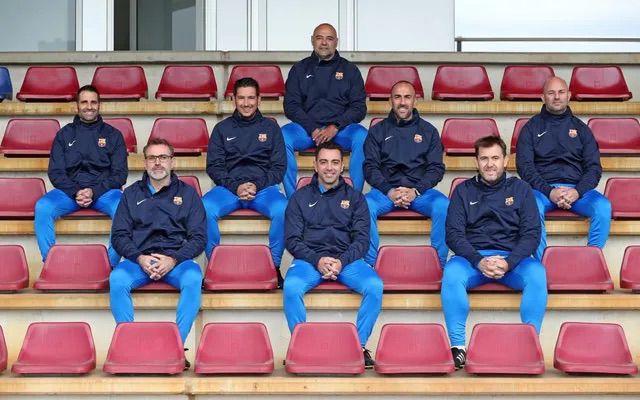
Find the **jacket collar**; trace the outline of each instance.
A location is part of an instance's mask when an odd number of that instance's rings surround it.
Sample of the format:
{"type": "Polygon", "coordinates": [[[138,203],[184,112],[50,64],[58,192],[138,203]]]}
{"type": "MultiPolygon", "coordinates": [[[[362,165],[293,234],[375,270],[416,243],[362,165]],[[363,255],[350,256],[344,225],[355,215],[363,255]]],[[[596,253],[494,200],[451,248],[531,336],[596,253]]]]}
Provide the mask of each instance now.
{"type": "Polygon", "coordinates": [[[254,124],[260,121],[263,117],[259,109],[257,109],[255,113],[252,117],[248,118],[243,117],[238,111],[239,110],[234,110],[232,117],[235,126],[246,127],[254,124]]]}
{"type": "Polygon", "coordinates": [[[413,125],[417,122],[420,117],[418,111],[414,108],[412,111],[412,115],[410,119],[408,120],[402,120],[398,119],[393,110],[393,108],[389,113],[388,120],[392,122],[395,126],[399,127],[403,127],[413,125]]]}

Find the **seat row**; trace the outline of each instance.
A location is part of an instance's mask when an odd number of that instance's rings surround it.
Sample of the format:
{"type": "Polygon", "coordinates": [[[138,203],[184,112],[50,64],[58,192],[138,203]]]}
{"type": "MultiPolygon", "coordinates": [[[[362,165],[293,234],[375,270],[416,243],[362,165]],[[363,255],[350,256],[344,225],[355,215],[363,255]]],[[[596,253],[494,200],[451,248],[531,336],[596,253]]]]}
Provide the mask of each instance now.
{"type": "MultiPolygon", "coordinates": [[[[105,246],[96,244],[67,244],[53,246],[32,288],[42,291],[108,291],[111,270],[105,246]]],[[[218,245],[209,259],[202,287],[208,291],[267,291],[277,288],[276,271],[270,256],[269,247],[262,245],[218,245]]],[[[607,264],[601,249],[595,247],[573,246],[550,246],[545,251],[542,262],[546,269],[548,290],[554,292],[610,292],[615,288],[607,264]]],[[[431,246],[382,246],[374,267],[384,283],[384,289],[388,292],[413,291],[439,291],[442,279],[442,269],[435,251],[431,246]]],[[[29,286],[29,273],[24,249],[19,245],[0,245],[0,257],[3,261],[3,267],[0,271],[0,291],[19,291],[29,286]]],[[[627,246],[620,272],[620,287],[640,292],[640,246],[627,246]]],[[[348,291],[347,287],[339,283],[328,281],[318,286],[317,291],[348,291]]],[[[139,290],[144,291],[164,290],[175,291],[173,287],[166,284],[153,282],[139,290]]],[[[511,291],[507,287],[494,283],[479,287],[473,291],[511,291]]]]}
{"type": "MultiPolygon", "coordinates": [[[[24,375],[63,374],[86,374],[96,369],[96,351],[90,326],[83,322],[35,322],[28,327],[18,358],[12,366],[12,373],[24,375]]],[[[108,374],[180,374],[183,370],[185,359],[177,326],[170,322],[134,322],[117,324],[103,368],[108,374]]],[[[267,329],[262,323],[209,323],[204,326],[195,359],[195,374],[271,374],[274,369],[274,357],[267,329]]],[[[620,325],[603,323],[564,322],[560,329],[554,353],[554,368],[567,373],[634,375],[638,372],[629,349],[624,331],[620,325]]],[[[286,371],[295,374],[360,374],[364,372],[364,361],[355,326],[349,323],[301,323],[294,328],[285,359],[286,371]]],[[[466,372],[474,374],[506,374],[539,375],[545,372],[543,353],[533,325],[483,323],[475,325],[471,335],[465,368],[466,372]]],[[[375,371],[381,374],[448,374],[455,370],[444,328],[438,324],[419,324],[406,323],[383,325],[376,353],[375,371]]],[[[4,336],[0,327],[0,372],[7,368],[7,352],[4,336]]]]}
{"type": "MultiPolygon", "coordinates": [[[[61,127],[57,119],[37,119],[21,118],[8,120],[0,147],[0,152],[6,156],[28,156],[32,157],[49,156],[53,140],[61,127]]],[[[203,118],[166,118],[162,117],[155,120],[148,139],[164,138],[172,143],[177,155],[193,155],[208,151],[209,131],[203,118]]],[[[636,118],[590,118],[588,123],[598,143],[602,155],[631,155],[640,154],[640,124],[636,118]]],[[[445,153],[451,155],[474,155],[474,141],[485,136],[501,136],[494,118],[449,118],[444,121],[441,138],[445,153]]],[[[105,118],[104,121],[118,129],[123,135],[129,153],[137,153],[137,140],[132,121],[128,118],[105,118]]],[[[529,119],[520,117],[515,123],[511,141],[511,153],[515,153],[517,141],[522,128],[529,119]]],[[[373,118],[370,123],[370,127],[380,122],[382,118],[373,118]]]]}
{"type": "MultiPolygon", "coordinates": [[[[495,97],[484,65],[451,65],[438,65],[435,75],[431,96],[432,100],[491,100],[495,97]]],[[[164,100],[207,99],[217,97],[217,86],[211,65],[169,65],[165,67],[155,98],[164,100]]],[[[79,86],[75,68],[70,66],[40,66],[28,68],[20,90],[17,94],[17,99],[23,101],[70,101],[74,99],[79,86]]],[[[617,66],[577,66],[573,69],[570,85],[573,100],[628,100],[632,98],[621,68],[617,66]]],[[[147,97],[148,87],[143,67],[130,66],[101,66],[96,68],[91,84],[97,87],[104,100],[139,100],[147,97]]],[[[545,80],[555,75],[553,68],[547,65],[514,65],[505,67],[499,96],[503,100],[539,100],[545,80]]],[[[417,70],[414,66],[371,66],[368,72],[365,84],[366,96],[372,100],[389,98],[392,85],[401,80],[407,80],[414,85],[418,97],[425,97],[423,86],[417,70]]],[[[280,97],[284,95],[285,85],[280,67],[276,65],[236,65],[231,71],[224,96],[232,96],[234,82],[241,77],[252,77],[260,83],[262,97],[280,97]]],[[[0,66],[0,100],[12,97],[12,87],[8,70],[0,66]]]]}

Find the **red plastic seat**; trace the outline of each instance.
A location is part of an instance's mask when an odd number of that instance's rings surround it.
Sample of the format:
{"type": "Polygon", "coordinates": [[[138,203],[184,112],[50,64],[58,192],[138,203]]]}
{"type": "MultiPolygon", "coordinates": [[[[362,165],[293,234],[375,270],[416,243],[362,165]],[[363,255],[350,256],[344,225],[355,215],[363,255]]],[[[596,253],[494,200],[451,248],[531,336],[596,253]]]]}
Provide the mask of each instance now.
{"type": "Polygon", "coordinates": [[[60,125],[57,119],[10,119],[7,124],[0,146],[0,152],[8,156],[49,156],[54,138],[56,134],[60,129],[60,125]]]}
{"type": "Polygon", "coordinates": [[[501,100],[509,100],[513,101],[522,100],[540,100],[542,94],[544,89],[544,83],[551,77],[555,76],[553,68],[546,65],[527,65],[517,66],[511,65],[505,67],[501,85],[500,96],[501,100]]]}
{"type": "Polygon", "coordinates": [[[571,100],[585,101],[614,100],[624,101],[632,98],[632,94],[629,90],[622,71],[619,66],[578,66],[573,69],[569,87],[571,92],[571,100]]]}
{"type": "Polygon", "coordinates": [[[7,351],[6,343],[3,331],[1,325],[0,328],[0,372],[3,372],[7,367],[8,352],[7,351]]]}
{"type": "Polygon", "coordinates": [[[555,348],[554,355],[554,368],[567,373],[610,374],[636,375],[638,371],[629,349],[623,328],[619,324],[603,323],[569,322],[565,322],[561,325],[555,348]]]}
{"type": "Polygon", "coordinates": [[[65,245],[59,244],[53,246],[50,250],[45,261],[40,275],[34,284],[34,289],[40,290],[67,291],[99,291],[108,289],[109,277],[111,270],[107,253],[105,246],[96,244],[85,244],[65,245]]]}
{"type": "Polygon", "coordinates": [[[93,76],[92,83],[98,90],[102,100],[139,100],[147,97],[147,82],[143,68],[139,66],[101,66],[96,68],[93,76]]]}
{"type": "Polygon", "coordinates": [[[317,323],[303,323],[297,324],[292,335],[287,352],[285,362],[287,372],[297,374],[329,374],[333,375],[344,374],[360,374],[364,372],[364,358],[355,326],[351,323],[341,323],[319,322],[317,323]]]}
{"type": "Polygon", "coordinates": [[[582,219],[586,218],[577,214],[570,210],[559,209],[555,209],[545,213],[545,220],[552,220],[575,219],[582,219]]]}
{"type": "Polygon", "coordinates": [[[185,361],[183,346],[177,325],[172,322],[124,322],[116,326],[103,368],[104,372],[111,374],[163,374],[174,375],[183,372],[185,361]]]}
{"type": "Polygon", "coordinates": [[[30,67],[28,68],[20,90],[17,94],[17,99],[23,101],[71,101],[75,99],[79,86],[75,69],[70,66],[41,66],[37,67],[30,67]]]}
{"type": "Polygon", "coordinates": [[[163,281],[155,281],[147,284],[134,290],[134,292],[178,292],[180,290],[163,281]]]}
{"type": "Polygon", "coordinates": [[[477,374],[517,374],[536,375],[543,374],[545,370],[543,355],[539,340],[533,325],[521,324],[480,323],[474,326],[469,344],[465,369],[468,373],[477,374]]]}
{"type": "Polygon", "coordinates": [[[455,371],[454,364],[448,340],[443,326],[439,324],[419,323],[412,324],[408,323],[397,323],[393,324],[385,324],[382,328],[376,352],[375,372],[382,374],[445,374],[455,371]]]}
{"type": "Polygon", "coordinates": [[[90,208],[82,208],[67,215],[62,218],[68,219],[85,218],[108,218],[108,215],[101,212],[97,210],[90,208]]]}
{"type": "Polygon", "coordinates": [[[44,181],[40,178],[0,178],[0,219],[32,219],[34,215],[35,202],[46,193],[44,181]]]}
{"type": "Polygon", "coordinates": [[[271,374],[274,369],[274,357],[267,329],[263,323],[208,323],[204,327],[198,348],[195,361],[195,374],[271,374]]]}
{"type": "Polygon", "coordinates": [[[439,291],[442,278],[442,269],[436,252],[434,248],[430,246],[382,246],[379,250],[375,268],[383,282],[385,291],[439,291]]]}
{"type": "Polygon", "coordinates": [[[348,292],[351,290],[346,286],[340,282],[329,280],[323,280],[319,285],[312,289],[312,291],[317,292],[348,292]]]}
{"type": "Polygon", "coordinates": [[[470,178],[466,177],[457,177],[452,180],[450,190],[448,196],[448,197],[450,200],[456,187],[463,182],[468,179],[470,178]]]}
{"type": "Polygon", "coordinates": [[[384,119],[385,118],[375,117],[377,118],[372,118],[369,125],[369,129],[370,129],[377,124],[383,121],[384,119]]]}
{"type": "Polygon", "coordinates": [[[25,252],[21,245],[0,245],[0,258],[2,261],[2,266],[0,269],[0,291],[18,291],[28,287],[29,277],[28,263],[27,262],[25,252]]]}
{"type": "Polygon", "coordinates": [[[94,370],[96,366],[96,351],[90,326],[84,322],[37,322],[29,324],[23,344],[17,359],[12,368],[13,373],[26,375],[51,374],[86,374],[94,370]]]}
{"type": "Polygon", "coordinates": [[[445,153],[456,155],[475,155],[474,142],[480,138],[487,136],[494,136],[499,137],[500,135],[497,125],[494,119],[490,118],[449,118],[445,120],[442,131],[441,138],[445,153]]]}
{"type": "Polygon", "coordinates": [[[181,175],[183,176],[179,176],[179,179],[184,183],[194,188],[196,191],[199,197],[202,197],[202,192],[199,181],[197,177],[198,176],[181,175]]]}
{"type": "Polygon", "coordinates": [[[624,289],[630,289],[633,291],[640,291],[640,246],[628,246],[625,251],[620,272],[620,287],[624,289]]]}
{"type": "Polygon", "coordinates": [[[432,89],[432,100],[492,100],[494,96],[485,67],[481,65],[441,65],[437,68],[432,89]]]}
{"type": "Polygon", "coordinates": [[[409,81],[413,86],[416,93],[416,97],[424,98],[424,90],[417,69],[413,66],[378,66],[370,66],[366,79],[365,86],[366,96],[373,100],[378,99],[389,99],[393,85],[399,81],[409,81]]]}
{"type": "Polygon", "coordinates": [[[155,98],[164,100],[167,99],[207,99],[216,97],[217,87],[213,71],[210,65],[167,65],[164,70],[155,98]]]}
{"type": "Polygon", "coordinates": [[[201,118],[157,118],[153,125],[149,139],[156,138],[160,138],[168,140],[174,147],[176,155],[190,155],[202,153],[207,151],[209,139],[209,134],[205,120],[201,118]]]}
{"type": "Polygon", "coordinates": [[[122,133],[128,153],[137,153],[137,141],[135,131],[133,127],[132,121],[128,118],[104,118],[103,121],[117,129],[122,133]]]}
{"type": "Polygon", "coordinates": [[[601,154],[609,155],[626,154],[640,154],[640,124],[636,118],[592,118],[588,120],[588,125],[591,129],[598,143],[601,154]]]}
{"type": "Polygon", "coordinates": [[[285,90],[285,85],[280,67],[277,65],[237,65],[232,68],[225,92],[225,97],[231,97],[233,94],[233,88],[236,81],[241,78],[246,77],[250,77],[256,80],[260,87],[260,94],[262,98],[271,97],[279,97],[284,96],[285,90]]]}
{"type": "Polygon", "coordinates": [[[613,283],[601,248],[590,246],[551,246],[546,248],[542,259],[547,275],[547,286],[549,291],[573,291],[604,292],[613,290],[613,283]]]}
{"type": "Polygon", "coordinates": [[[604,196],[610,200],[612,207],[612,218],[640,218],[640,178],[618,178],[612,177],[607,180],[604,196]]]}
{"type": "Polygon", "coordinates": [[[223,217],[224,218],[264,218],[261,214],[254,210],[250,209],[237,209],[223,217]]]}
{"type": "Polygon", "coordinates": [[[516,154],[516,148],[518,139],[521,131],[524,126],[529,120],[529,118],[518,118],[515,123],[511,140],[510,154],[516,154]]]}
{"type": "Polygon", "coordinates": [[[218,245],[214,249],[210,258],[204,280],[204,289],[209,290],[227,291],[232,290],[271,290],[277,288],[277,280],[275,267],[272,260],[270,251],[268,246],[260,245],[218,245]]]}

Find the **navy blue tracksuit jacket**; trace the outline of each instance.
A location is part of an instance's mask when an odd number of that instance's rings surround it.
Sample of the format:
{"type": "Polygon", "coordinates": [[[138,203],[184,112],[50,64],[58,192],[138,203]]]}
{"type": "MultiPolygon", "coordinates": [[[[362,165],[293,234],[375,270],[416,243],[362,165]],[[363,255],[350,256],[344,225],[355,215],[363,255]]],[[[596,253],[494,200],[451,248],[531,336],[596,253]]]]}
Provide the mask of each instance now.
{"type": "Polygon", "coordinates": [[[316,129],[333,123],[340,129],[350,124],[362,121],[366,115],[366,108],[364,84],[361,74],[356,65],[341,57],[337,51],[330,61],[322,61],[313,53],[308,57],[294,64],[288,74],[284,99],[284,111],[287,118],[299,124],[310,134],[316,129]]]}
{"type": "Polygon", "coordinates": [[[56,134],[52,146],[48,169],[49,179],[55,188],[60,189],[70,197],[74,199],[77,192],[84,188],[91,188],[93,192],[94,201],[111,189],[120,189],[126,182],[128,171],[126,146],[122,135],[120,131],[108,124],[104,123],[101,116],[94,122],[89,124],[81,121],[76,115],[73,122],[65,126],[56,134]]]}
{"type": "Polygon", "coordinates": [[[315,267],[320,258],[326,256],[337,258],[345,266],[364,256],[369,246],[369,238],[370,218],[367,204],[363,194],[347,184],[341,176],[337,186],[323,193],[320,192],[316,173],[310,184],[296,191],[289,201],[285,215],[285,228],[286,248],[294,257],[308,262],[315,267]]]}
{"type": "Polygon", "coordinates": [[[400,186],[414,188],[422,193],[434,187],[443,177],[445,169],[443,161],[443,147],[437,129],[419,116],[418,111],[414,109],[412,118],[408,121],[398,120],[392,110],[387,118],[370,129],[364,145],[365,156],[364,169],[366,181],[373,187],[386,194],[392,189],[400,186]]]}
{"type": "Polygon", "coordinates": [[[149,178],[145,171],[142,179],[125,189],[112,224],[112,243],[117,252],[134,263],[141,254],[159,253],[175,258],[178,264],[199,255],[204,250],[207,236],[205,211],[202,202],[195,189],[179,180],[175,174],[171,175],[170,185],[162,188],[153,195],[149,189],[149,178]]]}
{"type": "Polygon", "coordinates": [[[532,255],[540,242],[541,227],[538,210],[533,192],[526,182],[505,173],[495,185],[489,186],[481,180],[480,175],[469,179],[457,186],[451,198],[446,221],[446,243],[457,256],[463,256],[476,267],[483,257],[478,250],[502,250],[511,252],[506,261],[511,269],[523,259],[532,255]]]}
{"type": "Polygon", "coordinates": [[[216,184],[225,187],[235,195],[239,185],[248,182],[254,183],[258,191],[270,186],[278,184],[282,182],[286,166],[286,155],[283,137],[279,126],[269,118],[264,118],[259,111],[250,119],[243,118],[236,109],[233,115],[216,124],[210,137],[207,154],[207,173],[216,184]]]}
{"type": "Polygon", "coordinates": [[[540,191],[548,197],[552,189],[551,184],[558,183],[575,184],[575,188],[581,196],[586,192],[595,188],[601,178],[602,170],[598,145],[589,127],[578,118],[574,116],[569,108],[562,114],[558,115],[550,114],[543,105],[541,112],[530,119],[522,129],[517,144],[517,153],[516,162],[518,174],[536,190],[540,191]]]}

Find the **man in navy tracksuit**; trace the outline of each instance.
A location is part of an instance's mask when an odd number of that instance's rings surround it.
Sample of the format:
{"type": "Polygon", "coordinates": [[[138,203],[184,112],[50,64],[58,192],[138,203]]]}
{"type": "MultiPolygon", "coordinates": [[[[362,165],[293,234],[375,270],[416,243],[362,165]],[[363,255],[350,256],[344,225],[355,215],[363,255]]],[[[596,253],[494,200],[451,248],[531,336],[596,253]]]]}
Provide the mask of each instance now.
{"type": "Polygon", "coordinates": [[[498,282],[522,292],[520,311],[522,323],[533,324],[539,335],[547,301],[546,273],[543,265],[531,256],[540,242],[540,225],[534,195],[529,185],[516,177],[505,174],[508,158],[505,144],[499,137],[489,136],[478,140],[475,145],[478,175],[463,182],[454,190],[449,207],[446,222],[446,242],[455,254],[445,266],[441,292],[443,310],[456,368],[461,368],[466,361],[465,338],[466,322],[469,312],[467,290],[489,282],[498,282]]]}
{"type": "Polygon", "coordinates": [[[279,126],[269,118],[264,118],[258,109],[260,102],[260,92],[258,83],[252,78],[243,78],[236,81],[234,88],[234,100],[236,109],[231,117],[227,118],[216,125],[210,138],[207,156],[207,173],[217,185],[202,198],[207,213],[208,235],[206,253],[209,258],[214,248],[220,241],[218,219],[240,208],[253,209],[271,220],[269,235],[269,244],[273,261],[278,273],[278,282],[281,287],[280,263],[284,249],[284,215],[288,200],[279,190],[278,186],[282,181],[286,166],[286,160],[284,143],[279,126]]]}
{"type": "MultiPolygon", "coordinates": [[[[79,89],[77,95],[77,113],[72,123],[68,124],[57,133],[52,145],[48,171],[49,178],[54,188],[37,201],[35,208],[34,228],[36,237],[43,261],[47,258],[49,250],[55,243],[55,220],[63,216],[83,208],[93,208],[113,218],[122,195],[121,188],[125,183],[128,174],[126,146],[122,134],[115,128],[103,122],[100,112],[100,97],[96,88],[87,84],[79,89]]],[[[109,243],[108,250],[111,266],[116,265],[121,258],[109,243]]]]}
{"type": "Polygon", "coordinates": [[[362,165],[364,160],[363,145],[368,131],[358,123],[366,117],[366,105],[363,79],[356,65],[341,57],[337,50],[338,40],[335,28],[329,24],[324,23],[316,27],[311,38],[314,51],[310,56],[293,65],[287,78],[284,105],[285,114],[292,122],[282,127],[287,153],[287,170],[284,181],[285,192],[289,198],[296,189],[297,164],[294,151],[303,150],[327,141],[334,141],[342,147],[351,151],[349,171],[355,188],[362,191],[364,180],[362,165]]]}
{"type": "Polygon", "coordinates": [[[173,148],[165,139],[153,139],[144,147],[145,169],[142,179],[126,188],[112,225],[112,239],[115,248],[125,259],[116,266],[110,276],[110,304],[116,323],[134,321],[134,311],[130,291],[154,281],[163,281],[180,290],[176,321],[184,344],[200,307],[202,275],[200,266],[192,259],[203,252],[206,241],[206,218],[202,202],[195,189],[179,180],[172,170],[174,166],[173,148]]]}
{"type": "Polygon", "coordinates": [[[442,267],[446,262],[448,251],[445,241],[445,228],[446,212],[449,202],[446,196],[433,188],[443,177],[445,167],[442,160],[443,148],[437,129],[421,118],[415,108],[415,90],[411,83],[401,80],[392,87],[390,102],[392,109],[387,118],[371,128],[365,143],[365,159],[364,168],[366,180],[373,187],[366,197],[371,216],[370,248],[365,259],[370,265],[375,265],[378,250],[379,238],[377,227],[377,217],[399,208],[414,210],[432,218],[431,244],[436,248],[442,267]]]}
{"type": "Polygon", "coordinates": [[[547,244],[544,217],[546,212],[558,208],[565,209],[590,218],[591,222],[588,238],[588,245],[603,248],[609,236],[611,220],[611,205],[608,199],[595,190],[601,177],[602,170],[598,145],[589,127],[572,113],[568,105],[571,94],[565,81],[557,77],[552,77],[545,84],[542,99],[544,104],[540,113],[531,118],[523,128],[518,139],[516,164],[519,175],[533,187],[536,199],[542,228],[541,242],[536,252],[536,258],[541,259],[547,244]]]}
{"type": "Polygon", "coordinates": [[[303,300],[304,294],[326,280],[336,280],[363,295],[356,325],[367,369],[373,367],[374,362],[365,346],[381,309],[383,285],[375,270],[362,259],[369,244],[369,212],[363,195],[348,185],[341,176],[343,168],[341,148],[337,144],[325,142],[318,146],[314,164],[315,174],[310,184],[293,193],[286,211],[286,225],[285,229],[287,249],[294,258],[284,281],[284,310],[291,333],[297,324],[306,321],[306,311],[303,300]]]}

